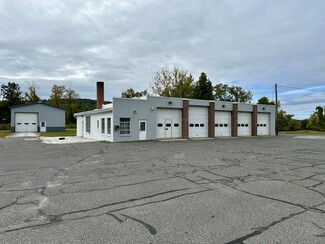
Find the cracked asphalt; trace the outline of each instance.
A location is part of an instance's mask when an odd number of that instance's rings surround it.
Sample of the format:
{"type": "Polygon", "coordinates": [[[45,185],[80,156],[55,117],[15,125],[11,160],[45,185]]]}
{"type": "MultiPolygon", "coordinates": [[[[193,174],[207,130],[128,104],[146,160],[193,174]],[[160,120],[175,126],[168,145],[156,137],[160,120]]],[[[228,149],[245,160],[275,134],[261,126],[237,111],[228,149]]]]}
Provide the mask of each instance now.
{"type": "Polygon", "coordinates": [[[325,243],[325,140],[288,136],[275,137],[204,140],[196,140],[165,142],[156,141],[127,143],[108,143],[100,142],[76,144],[54,145],[44,144],[37,138],[12,138],[0,139],[0,243],[232,243],[325,243]]]}

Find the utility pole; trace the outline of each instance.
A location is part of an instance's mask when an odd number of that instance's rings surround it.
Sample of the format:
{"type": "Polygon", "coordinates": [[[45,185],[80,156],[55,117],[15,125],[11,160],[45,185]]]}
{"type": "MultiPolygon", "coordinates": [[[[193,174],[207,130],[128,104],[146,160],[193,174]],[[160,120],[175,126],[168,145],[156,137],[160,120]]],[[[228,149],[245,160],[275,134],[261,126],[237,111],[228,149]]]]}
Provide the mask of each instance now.
{"type": "Polygon", "coordinates": [[[276,108],[275,115],[275,126],[276,134],[278,137],[278,96],[277,87],[277,83],[275,83],[275,107],[276,105],[275,110],[276,108]]]}

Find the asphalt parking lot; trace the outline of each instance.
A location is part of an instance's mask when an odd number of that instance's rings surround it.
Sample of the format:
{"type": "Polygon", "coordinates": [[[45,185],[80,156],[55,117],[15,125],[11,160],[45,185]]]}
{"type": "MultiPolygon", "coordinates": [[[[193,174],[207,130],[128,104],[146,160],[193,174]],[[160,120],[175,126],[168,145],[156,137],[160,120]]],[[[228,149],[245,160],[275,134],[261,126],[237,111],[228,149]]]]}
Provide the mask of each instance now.
{"type": "Polygon", "coordinates": [[[44,144],[37,138],[12,138],[0,139],[0,243],[233,243],[325,243],[325,140],[321,138],[282,136],[277,137],[216,139],[163,142],[156,141],[127,143],[110,143],[98,142],[74,144],[44,144]]]}

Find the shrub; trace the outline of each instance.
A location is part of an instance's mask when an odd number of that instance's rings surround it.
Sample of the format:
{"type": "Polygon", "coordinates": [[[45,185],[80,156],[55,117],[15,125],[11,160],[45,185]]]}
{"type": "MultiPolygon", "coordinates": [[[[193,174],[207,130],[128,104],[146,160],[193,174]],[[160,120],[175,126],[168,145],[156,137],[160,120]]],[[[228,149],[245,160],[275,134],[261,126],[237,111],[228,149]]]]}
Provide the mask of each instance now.
{"type": "Polygon", "coordinates": [[[10,124],[0,124],[0,130],[10,130],[10,124]]]}

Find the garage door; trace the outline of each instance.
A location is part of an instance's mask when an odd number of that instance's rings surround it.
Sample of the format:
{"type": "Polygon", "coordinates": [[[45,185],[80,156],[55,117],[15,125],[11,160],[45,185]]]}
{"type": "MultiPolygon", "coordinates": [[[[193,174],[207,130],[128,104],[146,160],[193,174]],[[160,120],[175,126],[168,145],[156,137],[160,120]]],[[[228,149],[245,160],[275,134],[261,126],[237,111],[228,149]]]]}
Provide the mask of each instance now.
{"type": "Polygon", "coordinates": [[[181,110],[179,109],[157,109],[157,119],[156,130],[157,134],[156,134],[158,139],[165,138],[180,138],[182,129],[181,125],[181,110]]]}
{"type": "Polygon", "coordinates": [[[238,115],[238,136],[251,136],[251,113],[241,112],[239,112],[238,115]]]}
{"type": "Polygon", "coordinates": [[[15,132],[36,132],[38,131],[37,122],[37,113],[16,113],[15,116],[15,132]]]}
{"type": "Polygon", "coordinates": [[[224,136],[231,136],[231,112],[230,112],[219,111],[215,112],[215,137],[224,136]]]}
{"type": "Polygon", "coordinates": [[[257,116],[257,135],[270,135],[270,115],[265,113],[258,113],[257,116]]]}
{"type": "Polygon", "coordinates": [[[208,108],[202,107],[189,107],[189,136],[190,138],[197,137],[208,137],[208,108]]]}

